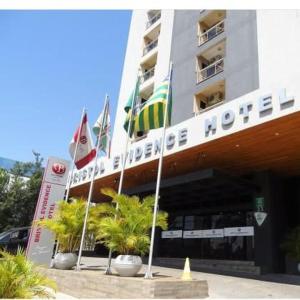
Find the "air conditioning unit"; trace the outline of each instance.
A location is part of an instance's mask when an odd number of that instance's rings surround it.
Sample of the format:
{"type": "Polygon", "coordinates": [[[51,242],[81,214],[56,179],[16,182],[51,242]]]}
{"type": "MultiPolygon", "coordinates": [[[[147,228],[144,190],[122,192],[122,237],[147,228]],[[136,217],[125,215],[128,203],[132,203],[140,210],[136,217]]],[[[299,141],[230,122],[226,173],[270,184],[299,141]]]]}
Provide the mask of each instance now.
{"type": "Polygon", "coordinates": [[[223,93],[221,92],[217,92],[213,94],[208,97],[207,101],[207,105],[210,106],[211,106],[217,103],[222,101],[223,99],[223,93]]]}
{"type": "Polygon", "coordinates": [[[222,55],[217,55],[213,57],[209,60],[209,64],[211,64],[221,59],[222,59],[222,55]]]}

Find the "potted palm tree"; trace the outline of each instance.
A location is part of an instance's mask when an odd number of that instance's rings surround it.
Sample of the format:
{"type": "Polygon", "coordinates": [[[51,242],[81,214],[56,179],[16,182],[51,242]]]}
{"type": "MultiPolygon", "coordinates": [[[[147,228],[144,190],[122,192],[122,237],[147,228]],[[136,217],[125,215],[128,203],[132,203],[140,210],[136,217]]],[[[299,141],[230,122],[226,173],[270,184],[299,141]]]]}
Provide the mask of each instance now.
{"type": "MultiPolygon", "coordinates": [[[[112,198],[112,202],[100,204],[97,213],[100,217],[99,221],[94,223],[95,234],[97,239],[113,252],[117,252],[119,254],[114,262],[113,267],[120,276],[133,276],[137,274],[141,268],[142,262],[140,255],[146,254],[149,250],[150,240],[149,234],[152,224],[153,217],[154,197],[148,196],[141,200],[136,196],[128,196],[123,194],[119,195],[112,189],[106,188],[101,190],[102,193],[112,198]]],[[[157,220],[156,225],[163,229],[167,229],[167,213],[160,211],[157,215],[157,220]]]]}
{"type": "Polygon", "coordinates": [[[289,232],[285,240],[282,244],[281,246],[286,253],[288,257],[296,260],[297,264],[297,268],[299,273],[300,273],[300,226],[297,226],[289,232]]]}
{"type": "MultiPolygon", "coordinates": [[[[79,249],[83,227],[86,207],[86,201],[83,199],[77,199],[73,198],[71,202],[63,201],[63,200],[58,202],[58,206],[52,219],[45,219],[37,222],[36,224],[49,230],[53,233],[58,243],[58,252],[54,258],[54,262],[53,267],[60,269],[70,269],[75,266],[78,258],[75,252],[79,249]]],[[[91,234],[90,228],[91,227],[87,226],[86,235],[91,234]]],[[[91,213],[95,207],[91,207],[90,209],[91,213]]]]}

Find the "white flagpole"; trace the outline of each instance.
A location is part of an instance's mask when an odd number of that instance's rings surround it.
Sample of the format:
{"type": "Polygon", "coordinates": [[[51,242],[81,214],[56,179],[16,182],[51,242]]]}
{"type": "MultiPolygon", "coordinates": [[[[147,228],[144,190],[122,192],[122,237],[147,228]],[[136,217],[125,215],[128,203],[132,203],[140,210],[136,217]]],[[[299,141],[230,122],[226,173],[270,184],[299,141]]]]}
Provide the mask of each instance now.
{"type": "Polygon", "coordinates": [[[77,153],[79,141],[80,134],[82,129],[82,123],[85,112],[86,114],[86,110],[87,109],[83,108],[81,118],[79,130],[79,134],[76,143],[75,150],[72,162],[72,167],[70,176],[68,185],[67,192],[65,198],[66,202],[67,201],[69,196],[71,184],[72,183],[72,179],[75,167],[75,160],[77,153]]]}
{"type": "Polygon", "coordinates": [[[85,235],[87,223],[88,214],[94,186],[94,180],[96,171],[97,161],[100,145],[103,128],[105,123],[104,121],[107,116],[106,115],[107,105],[108,99],[108,95],[106,94],[104,107],[103,111],[102,122],[99,132],[97,142],[96,149],[96,153],[93,170],[90,186],[89,191],[88,198],[86,206],[85,216],[84,221],[82,233],[80,246],[79,251],[78,258],[76,266],[76,270],[80,270],[80,263],[82,254],[83,246],[85,235]]]}
{"type": "MultiPolygon", "coordinates": [[[[64,201],[67,201],[69,196],[71,184],[72,183],[72,179],[75,167],[75,158],[76,158],[79,141],[79,137],[81,132],[82,127],[82,123],[84,115],[86,111],[85,106],[82,111],[79,130],[79,135],[76,142],[75,149],[72,162],[72,167],[71,172],[69,178],[66,195],[65,196],[64,201]]],[[[57,241],[55,248],[55,250],[54,257],[55,257],[58,251],[59,246],[59,242],[57,241]]],[[[53,267],[53,261],[52,259],[50,267],[53,267]]]]}
{"type": "Polygon", "coordinates": [[[152,279],[153,277],[151,269],[152,265],[153,249],[154,245],[155,231],[157,215],[158,205],[160,187],[161,177],[162,167],[163,157],[165,142],[166,127],[168,114],[169,98],[170,88],[171,84],[171,80],[172,66],[173,66],[172,62],[170,62],[169,71],[169,84],[167,94],[167,98],[166,96],[167,101],[165,109],[164,118],[164,122],[162,136],[161,149],[160,153],[158,169],[157,178],[157,183],[156,187],[155,200],[153,214],[153,220],[151,233],[150,252],[149,250],[148,267],[144,277],[147,279],[152,279]]]}
{"type": "MultiPolygon", "coordinates": [[[[132,129],[132,118],[134,114],[134,112],[133,111],[136,100],[137,95],[136,94],[137,86],[135,86],[133,97],[133,100],[131,104],[131,116],[130,116],[128,129],[126,141],[125,148],[123,156],[122,166],[118,188],[118,195],[120,195],[122,191],[123,183],[124,176],[126,163],[127,157],[128,146],[130,138],[130,133],[132,129]]],[[[108,275],[112,274],[111,267],[112,254],[112,250],[109,250],[108,262],[105,274],[108,275]]],[[[136,84],[139,79],[139,74],[137,77],[136,84]]],[[[117,204],[116,209],[118,209],[118,205],[117,204]]]]}

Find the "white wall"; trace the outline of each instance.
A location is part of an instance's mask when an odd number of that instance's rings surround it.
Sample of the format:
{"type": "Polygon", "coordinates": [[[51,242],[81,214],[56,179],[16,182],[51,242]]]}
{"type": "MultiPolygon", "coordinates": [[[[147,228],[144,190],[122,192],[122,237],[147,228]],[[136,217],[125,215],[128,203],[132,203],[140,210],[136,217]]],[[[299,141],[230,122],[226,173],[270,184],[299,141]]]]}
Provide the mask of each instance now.
{"type": "Polygon", "coordinates": [[[257,10],[257,17],[258,54],[259,64],[259,83],[261,89],[277,89],[284,86],[293,94],[295,86],[299,86],[300,74],[300,10],[257,10]]]}
{"type": "MultiPolygon", "coordinates": [[[[114,132],[112,142],[112,153],[120,152],[124,151],[126,137],[126,133],[123,127],[126,115],[124,111],[124,107],[135,85],[142,55],[143,47],[143,37],[146,27],[146,23],[148,19],[147,14],[147,10],[134,10],[132,16],[125,59],[124,64],[121,84],[114,127],[114,132]]],[[[155,69],[155,75],[154,79],[156,85],[160,82],[167,76],[170,57],[174,10],[163,10],[161,14],[161,30],[159,38],[157,65],[155,69]]]]}

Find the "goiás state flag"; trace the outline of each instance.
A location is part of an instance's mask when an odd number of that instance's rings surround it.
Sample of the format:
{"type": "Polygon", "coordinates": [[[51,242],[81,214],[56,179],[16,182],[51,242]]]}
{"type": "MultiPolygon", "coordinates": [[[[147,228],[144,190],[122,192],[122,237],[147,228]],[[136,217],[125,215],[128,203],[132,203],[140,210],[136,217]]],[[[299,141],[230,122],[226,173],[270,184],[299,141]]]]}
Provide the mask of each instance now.
{"type": "Polygon", "coordinates": [[[144,103],[139,112],[134,118],[134,132],[143,131],[147,131],[159,128],[164,126],[164,118],[166,106],[168,110],[166,115],[167,115],[166,125],[169,126],[171,121],[172,104],[171,85],[171,75],[169,75],[154,91],[151,97],[144,103]]]}
{"type": "Polygon", "coordinates": [[[69,151],[71,156],[74,160],[77,169],[81,169],[82,168],[95,158],[96,154],[96,150],[94,147],[87,119],[87,113],[85,113],[82,119],[82,122],[76,131],[70,143],[69,147],[69,151]],[[78,141],[78,145],[77,145],[77,141],[78,141]],[[77,150],[76,148],[76,144],[77,146],[77,150]]]}

